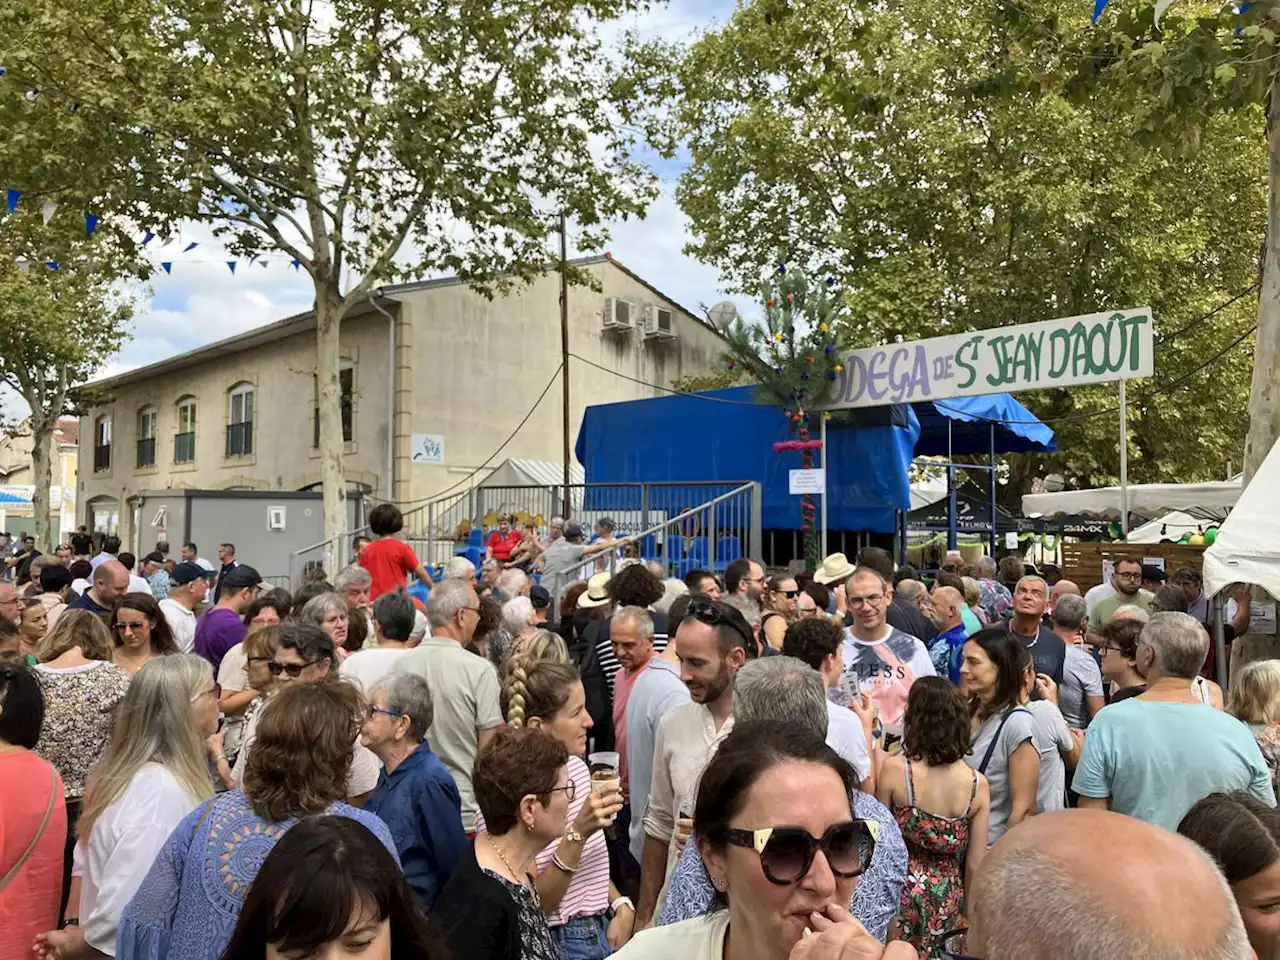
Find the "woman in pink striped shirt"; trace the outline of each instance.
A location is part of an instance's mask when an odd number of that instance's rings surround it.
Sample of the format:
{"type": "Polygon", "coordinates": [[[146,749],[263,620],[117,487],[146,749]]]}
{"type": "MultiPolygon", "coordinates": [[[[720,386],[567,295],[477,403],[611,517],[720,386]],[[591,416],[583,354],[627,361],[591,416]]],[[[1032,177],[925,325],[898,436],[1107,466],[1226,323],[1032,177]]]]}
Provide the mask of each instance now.
{"type": "Polygon", "coordinates": [[[598,960],[609,955],[631,939],[635,910],[629,899],[620,895],[610,878],[608,854],[602,829],[610,825],[623,804],[617,783],[593,792],[591,774],[583,758],[592,721],[586,708],[585,693],[576,667],[530,657],[531,651],[519,651],[508,665],[502,693],[502,706],[509,725],[543,729],[564,744],[569,753],[568,769],[575,788],[563,837],[543,850],[537,858],[536,888],[553,935],[566,960],[598,960]]]}

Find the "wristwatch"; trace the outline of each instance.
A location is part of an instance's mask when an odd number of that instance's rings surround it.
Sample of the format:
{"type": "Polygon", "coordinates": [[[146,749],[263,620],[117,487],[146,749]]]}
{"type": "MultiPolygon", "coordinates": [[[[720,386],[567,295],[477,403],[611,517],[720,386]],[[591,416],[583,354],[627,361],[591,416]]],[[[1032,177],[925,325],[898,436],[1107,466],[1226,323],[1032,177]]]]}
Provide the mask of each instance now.
{"type": "Polygon", "coordinates": [[[571,825],[566,827],[565,835],[565,839],[569,841],[580,845],[585,844],[586,838],[571,825]]]}
{"type": "Polygon", "coordinates": [[[635,914],[635,907],[631,898],[626,896],[620,896],[611,903],[607,909],[606,913],[607,919],[612,920],[616,916],[618,909],[622,906],[626,906],[635,914]]]}

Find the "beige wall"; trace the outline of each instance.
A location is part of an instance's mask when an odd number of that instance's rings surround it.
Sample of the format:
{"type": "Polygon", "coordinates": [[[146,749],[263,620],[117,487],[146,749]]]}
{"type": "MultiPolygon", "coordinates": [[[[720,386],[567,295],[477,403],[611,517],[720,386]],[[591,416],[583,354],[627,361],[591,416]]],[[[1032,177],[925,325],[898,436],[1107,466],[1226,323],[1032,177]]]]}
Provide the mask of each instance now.
{"type": "MultiPolygon", "coordinates": [[[[502,299],[490,301],[461,285],[411,294],[415,322],[412,433],[444,435],[446,463],[441,467],[409,463],[409,492],[397,499],[419,501],[457,484],[490,456],[532,407],[561,361],[559,276],[553,273],[502,299]]],[[[679,377],[710,372],[724,348],[719,336],[613,265],[604,262],[587,268],[602,288],[569,287],[570,352],[644,383],[667,387],[679,377]],[[678,338],[670,342],[645,341],[640,310],[647,303],[674,308],[673,322],[678,338]],[[626,334],[602,331],[605,298],[625,298],[637,306],[636,328],[626,334]]],[[[562,461],[561,383],[558,379],[526,424],[490,464],[494,468],[510,457],[562,461]]],[[[660,391],[571,359],[571,452],[586,406],[663,395],[660,391]]]]}
{"type": "MultiPolygon", "coordinates": [[[[397,355],[391,364],[388,320],[376,312],[348,318],[342,325],[342,356],[355,362],[354,442],[347,446],[347,480],[368,486],[377,496],[389,496],[386,473],[388,430],[395,430],[396,484],[392,494],[398,502],[423,500],[460,481],[491,456],[528,412],[560,363],[559,278],[555,273],[490,301],[462,284],[448,283],[398,294],[397,355]],[[410,438],[415,432],[445,436],[445,465],[431,466],[411,463],[410,438]]],[[[319,462],[314,449],[314,331],[306,331],[250,349],[226,353],[112,388],[114,403],[93,410],[81,423],[82,460],[77,506],[81,522],[88,522],[95,498],[113,498],[120,504],[121,536],[132,537],[132,512],[124,503],[140,490],[248,488],[294,490],[319,482],[319,462]],[[256,386],[254,455],[230,460],[224,456],[230,389],[243,380],[256,386]],[[189,464],[173,464],[178,400],[190,394],[198,399],[196,460],[189,464]],[[151,404],[158,409],[156,466],[136,468],[139,411],[151,404]],[[112,464],[109,471],[92,471],[96,419],[106,412],[113,416],[112,464]]],[[[602,288],[570,287],[570,351],[644,383],[667,386],[678,377],[708,372],[718,361],[722,345],[718,336],[610,263],[588,266],[602,288]],[[646,341],[641,314],[644,304],[672,306],[675,341],[646,341]],[[622,297],[636,305],[635,329],[624,334],[602,331],[605,298],[622,297]]],[[[494,468],[508,458],[562,460],[561,387],[558,379],[526,424],[490,463],[494,468]]],[[[571,443],[575,442],[585,406],[658,395],[662,392],[571,359],[571,443]]]]}

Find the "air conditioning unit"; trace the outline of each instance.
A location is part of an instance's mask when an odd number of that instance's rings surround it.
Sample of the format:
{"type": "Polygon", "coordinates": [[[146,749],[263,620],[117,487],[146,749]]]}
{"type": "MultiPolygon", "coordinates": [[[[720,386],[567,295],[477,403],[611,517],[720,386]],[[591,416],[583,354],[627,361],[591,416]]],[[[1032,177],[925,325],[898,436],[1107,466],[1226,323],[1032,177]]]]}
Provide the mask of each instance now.
{"type": "Polygon", "coordinates": [[[650,304],[645,306],[644,313],[645,339],[649,340],[656,339],[665,340],[674,339],[676,335],[673,329],[673,313],[671,309],[650,304]]]}
{"type": "Polygon", "coordinates": [[[603,316],[603,329],[608,330],[630,330],[633,325],[633,317],[635,305],[628,301],[618,298],[606,298],[603,316]]]}

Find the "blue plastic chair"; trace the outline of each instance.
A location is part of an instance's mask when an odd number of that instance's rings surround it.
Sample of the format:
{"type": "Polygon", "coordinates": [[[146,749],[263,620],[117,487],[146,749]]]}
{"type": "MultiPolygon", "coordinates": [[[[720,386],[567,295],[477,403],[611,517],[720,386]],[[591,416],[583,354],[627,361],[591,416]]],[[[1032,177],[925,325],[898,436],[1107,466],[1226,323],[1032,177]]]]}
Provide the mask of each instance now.
{"type": "Polygon", "coordinates": [[[478,572],[482,564],[484,557],[483,551],[477,546],[468,546],[465,550],[462,555],[471,562],[478,572]]]}
{"type": "Polygon", "coordinates": [[[428,588],[415,578],[406,591],[409,596],[417,599],[425,604],[429,596],[429,592],[428,588]]]}
{"type": "Polygon", "coordinates": [[[717,561],[727,564],[743,556],[740,538],[736,536],[724,536],[718,541],[717,550],[717,561]]]}
{"type": "Polygon", "coordinates": [[[696,569],[707,569],[709,564],[709,547],[708,538],[704,536],[699,536],[691,539],[683,560],[679,564],[679,577],[683,578],[696,569]]]}

